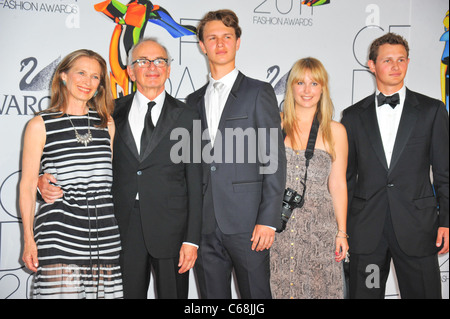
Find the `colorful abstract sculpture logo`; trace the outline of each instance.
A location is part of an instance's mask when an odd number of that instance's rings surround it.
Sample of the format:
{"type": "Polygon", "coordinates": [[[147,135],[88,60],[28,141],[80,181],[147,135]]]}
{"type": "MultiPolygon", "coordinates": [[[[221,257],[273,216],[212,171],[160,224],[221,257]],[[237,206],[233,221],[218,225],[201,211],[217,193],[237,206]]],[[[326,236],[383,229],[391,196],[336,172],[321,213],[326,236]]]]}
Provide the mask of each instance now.
{"type": "Polygon", "coordinates": [[[449,72],[448,68],[449,60],[449,11],[447,11],[446,15],[443,22],[444,26],[444,32],[439,40],[445,42],[445,46],[441,60],[441,84],[442,100],[446,105],[448,112],[449,108],[449,72]]]}
{"type": "Polygon", "coordinates": [[[126,61],[129,50],[143,37],[148,22],[155,24],[167,30],[173,38],[177,38],[196,34],[196,28],[192,26],[178,24],[165,9],[157,5],[153,5],[151,1],[145,0],[135,0],[129,1],[126,5],[116,0],[108,0],[94,5],[95,10],[104,14],[110,18],[116,24],[111,39],[109,53],[109,59],[111,70],[110,78],[113,94],[115,98],[131,93],[133,89],[132,83],[129,79],[126,68],[127,64],[126,61]]]}
{"type": "Polygon", "coordinates": [[[301,2],[303,3],[302,4],[309,6],[318,6],[328,4],[330,3],[330,0],[305,0],[301,2]]]}

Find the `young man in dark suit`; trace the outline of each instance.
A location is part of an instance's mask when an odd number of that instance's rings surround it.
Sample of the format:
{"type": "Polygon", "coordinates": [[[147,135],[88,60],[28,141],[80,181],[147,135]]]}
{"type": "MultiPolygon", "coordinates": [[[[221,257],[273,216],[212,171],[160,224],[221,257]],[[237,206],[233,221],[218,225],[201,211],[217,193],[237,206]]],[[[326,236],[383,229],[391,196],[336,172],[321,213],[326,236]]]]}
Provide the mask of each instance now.
{"type": "Polygon", "coordinates": [[[348,227],[350,254],[349,286],[350,298],[383,298],[391,260],[394,262],[401,298],[441,298],[440,272],[438,262],[438,254],[448,253],[449,228],[449,117],[442,102],[412,91],[405,87],[404,82],[409,62],[409,49],[407,41],[395,34],[389,33],[372,42],[368,64],[376,79],[377,92],[343,111],[342,122],[347,130],[349,142],[349,155],[347,175],[349,198],[348,227]],[[430,168],[433,177],[430,181],[430,168]]]}
{"type": "Polygon", "coordinates": [[[271,298],[269,279],[269,249],[274,240],[275,228],[279,227],[282,198],[284,192],[286,167],[285,151],[280,128],[280,118],[275,94],[270,84],[249,78],[237,70],[235,64],[236,54],[239,48],[241,31],[236,14],[228,9],[207,13],[200,23],[198,29],[201,51],[207,56],[210,70],[209,81],[205,86],[190,95],[186,103],[198,109],[202,122],[203,129],[208,132],[210,140],[204,149],[210,149],[212,160],[208,161],[204,158],[203,189],[203,219],[202,236],[196,270],[201,298],[231,299],[231,276],[234,269],[241,298],[271,298]],[[236,138],[236,142],[227,138],[229,131],[237,133],[244,132],[248,136],[236,138]],[[269,154],[269,161],[261,161],[261,153],[269,154]],[[255,155],[253,162],[251,152],[255,155]],[[239,160],[239,155],[244,156],[239,160]]]}

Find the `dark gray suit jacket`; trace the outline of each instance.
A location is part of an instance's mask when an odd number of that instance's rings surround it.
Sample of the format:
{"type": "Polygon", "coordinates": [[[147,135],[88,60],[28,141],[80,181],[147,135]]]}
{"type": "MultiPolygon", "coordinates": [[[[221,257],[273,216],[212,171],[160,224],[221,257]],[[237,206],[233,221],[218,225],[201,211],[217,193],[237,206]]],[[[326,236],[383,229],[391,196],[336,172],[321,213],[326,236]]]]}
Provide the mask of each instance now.
{"type": "MultiPolygon", "coordinates": [[[[220,120],[218,129],[221,133],[216,139],[212,152],[219,155],[219,160],[208,163],[204,162],[203,169],[203,190],[204,194],[203,209],[203,234],[211,233],[215,228],[216,221],[222,232],[229,234],[252,232],[256,224],[279,227],[280,223],[280,214],[286,179],[286,160],[285,149],[280,126],[280,117],[275,94],[270,84],[249,78],[239,73],[227,100],[220,120]],[[247,133],[256,132],[256,142],[245,139],[243,143],[234,143],[232,147],[227,149],[226,134],[226,129],[237,132],[240,128],[247,133]],[[271,156],[269,161],[261,160],[257,154],[255,161],[248,157],[249,152],[261,152],[264,148],[271,156]],[[261,174],[260,168],[270,166],[275,169],[271,174],[261,174]],[[272,128],[272,146],[270,150],[270,128],[272,128]],[[245,157],[241,162],[236,153],[245,157]],[[258,133],[258,128],[266,128],[258,133]],[[234,154],[229,154],[231,148],[234,154]],[[236,145],[241,149],[236,150],[236,145]]],[[[207,129],[204,98],[207,85],[187,97],[187,104],[197,108],[201,116],[203,130],[207,129]]]]}
{"type": "Polygon", "coordinates": [[[170,132],[176,128],[183,128],[187,130],[192,138],[193,120],[199,120],[198,112],[167,94],[158,123],[143,157],[139,156],[132,134],[128,120],[128,115],[133,101],[134,93],[117,100],[114,115],[116,130],[113,152],[113,196],[116,216],[123,241],[127,239],[128,226],[129,218],[134,206],[136,195],[139,191],[140,210],[145,242],[150,254],[156,258],[172,258],[177,257],[183,241],[199,245],[201,233],[202,189],[202,170],[201,163],[175,163],[171,160],[170,153],[172,149],[180,140],[170,140],[170,132]]]}
{"type": "Polygon", "coordinates": [[[375,95],[370,96],[343,111],[342,122],[347,129],[349,144],[349,157],[347,174],[349,198],[348,223],[349,242],[350,250],[356,253],[372,253],[381,238],[387,211],[390,211],[393,227],[400,247],[408,256],[425,256],[436,253],[435,241],[438,227],[449,227],[449,117],[442,102],[407,89],[403,110],[394,146],[393,154],[389,168],[385,156],[375,110],[375,95]],[[430,179],[430,165],[432,169],[433,184],[430,179]]]}

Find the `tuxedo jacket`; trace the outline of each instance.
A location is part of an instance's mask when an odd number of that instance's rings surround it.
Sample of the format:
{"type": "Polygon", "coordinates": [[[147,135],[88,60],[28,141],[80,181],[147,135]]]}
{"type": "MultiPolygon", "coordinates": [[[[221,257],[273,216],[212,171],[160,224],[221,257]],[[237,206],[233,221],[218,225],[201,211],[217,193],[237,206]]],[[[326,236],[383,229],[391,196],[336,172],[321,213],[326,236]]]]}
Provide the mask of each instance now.
{"type": "MultiPolygon", "coordinates": [[[[216,136],[212,152],[217,160],[203,162],[203,191],[204,195],[203,208],[203,234],[211,233],[215,228],[216,223],[223,233],[232,234],[252,232],[256,224],[279,227],[280,223],[280,214],[286,179],[286,158],[284,145],[281,134],[281,123],[275,93],[270,84],[249,78],[239,73],[225,104],[218,128],[221,134],[216,136]],[[230,139],[226,139],[226,131],[237,131],[241,129],[245,132],[256,132],[256,140],[245,139],[243,143],[236,143],[230,148],[230,139]],[[260,159],[257,152],[256,161],[246,156],[254,151],[259,152],[265,151],[270,157],[270,161],[260,159]],[[268,169],[267,174],[261,174],[261,168],[271,166],[274,170],[268,169]],[[272,128],[272,141],[270,141],[270,128],[272,128]],[[239,160],[238,155],[244,156],[244,160],[239,160]],[[263,130],[258,133],[258,128],[267,128],[263,130]]],[[[187,103],[199,111],[202,122],[202,130],[208,130],[205,109],[205,96],[207,85],[188,96],[187,103]]]]}
{"type": "Polygon", "coordinates": [[[435,245],[438,227],[448,227],[449,223],[449,119],[444,104],[440,101],[406,89],[405,101],[395,141],[391,162],[388,167],[383,147],[375,109],[375,95],[371,95],[343,111],[342,122],[348,131],[349,151],[347,176],[349,198],[348,227],[350,251],[360,254],[371,253],[377,246],[382,235],[386,214],[390,212],[394,231],[398,242],[403,251],[410,256],[426,256],[436,253],[437,249],[435,245]]]}
{"type": "MultiPolygon", "coordinates": [[[[139,195],[139,200],[141,219],[146,247],[151,255],[156,258],[170,258],[177,257],[183,241],[199,245],[201,233],[202,173],[201,163],[196,163],[189,161],[174,163],[170,155],[173,146],[181,141],[180,139],[171,140],[170,135],[174,128],[184,128],[192,136],[193,120],[199,120],[198,112],[167,94],[163,106],[158,122],[143,156],[139,155],[130,127],[128,116],[135,94],[131,94],[122,98],[117,99],[114,114],[116,129],[113,150],[113,198],[115,206],[115,212],[121,233],[122,241],[126,242],[127,232],[134,230],[128,228],[129,218],[134,206],[137,192],[139,195]]],[[[192,145],[191,141],[185,139],[186,147],[192,145]]]]}

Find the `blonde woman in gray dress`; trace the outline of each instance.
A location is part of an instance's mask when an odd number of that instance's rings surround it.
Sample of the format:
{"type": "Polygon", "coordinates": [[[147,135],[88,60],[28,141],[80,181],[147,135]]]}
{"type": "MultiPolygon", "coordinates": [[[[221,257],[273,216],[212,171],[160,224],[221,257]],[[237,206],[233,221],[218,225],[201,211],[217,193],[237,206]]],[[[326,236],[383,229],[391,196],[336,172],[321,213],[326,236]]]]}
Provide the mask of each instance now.
{"type": "Polygon", "coordinates": [[[343,277],[342,262],[346,258],[348,247],[346,229],[347,201],[346,171],[347,165],[348,147],[346,131],[342,124],[332,120],[333,108],[328,85],[328,75],[322,63],[314,58],[305,58],[296,62],[291,71],[287,83],[284,107],[282,115],[283,129],[286,134],[285,140],[287,163],[287,183],[286,188],[290,187],[300,193],[303,189],[302,183],[305,172],[305,159],[304,154],[313,120],[316,114],[320,124],[313,156],[308,167],[305,200],[303,207],[295,209],[284,231],[276,235],[275,241],[271,249],[271,286],[273,298],[298,299],[326,299],[343,298],[343,277]]]}

